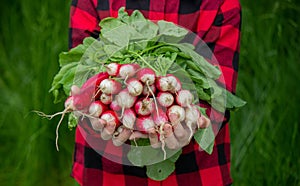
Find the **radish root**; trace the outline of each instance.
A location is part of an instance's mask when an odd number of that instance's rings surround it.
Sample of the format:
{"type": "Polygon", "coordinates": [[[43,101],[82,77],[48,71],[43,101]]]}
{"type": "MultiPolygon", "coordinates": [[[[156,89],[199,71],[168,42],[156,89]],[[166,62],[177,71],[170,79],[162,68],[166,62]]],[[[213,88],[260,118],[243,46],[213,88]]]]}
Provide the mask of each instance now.
{"type": "Polygon", "coordinates": [[[156,110],[157,114],[158,116],[159,114],[158,108],[157,101],[153,92],[151,89],[151,87],[149,85],[149,79],[146,83],[147,87],[148,87],[149,91],[153,97],[156,110]]]}

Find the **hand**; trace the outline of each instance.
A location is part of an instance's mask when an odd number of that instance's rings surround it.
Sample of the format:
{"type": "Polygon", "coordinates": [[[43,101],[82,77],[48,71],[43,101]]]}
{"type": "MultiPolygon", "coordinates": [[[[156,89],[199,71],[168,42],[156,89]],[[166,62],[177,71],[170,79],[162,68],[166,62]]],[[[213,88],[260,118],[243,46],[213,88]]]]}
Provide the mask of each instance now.
{"type": "MultiPolygon", "coordinates": [[[[190,141],[197,128],[207,128],[211,123],[209,119],[203,115],[201,115],[198,119],[197,123],[193,125],[192,126],[192,130],[189,129],[186,125],[187,124],[183,124],[176,119],[178,118],[172,118],[171,120],[171,124],[168,123],[163,126],[163,138],[166,145],[169,149],[179,149],[187,145],[190,141]]],[[[149,133],[149,137],[151,145],[154,148],[158,148],[162,145],[157,134],[156,130],[153,128],[148,131],[149,133]]]]}
{"type": "MultiPolygon", "coordinates": [[[[129,139],[132,140],[142,138],[149,138],[152,147],[157,148],[161,147],[161,142],[159,139],[158,133],[156,129],[152,128],[148,130],[148,134],[144,134],[138,131],[134,131],[126,128],[122,126],[116,129],[116,124],[112,122],[107,122],[99,118],[95,118],[91,117],[90,120],[92,126],[94,130],[100,132],[102,140],[108,140],[112,139],[113,145],[119,146],[129,139]]],[[[161,137],[169,149],[179,149],[187,145],[190,141],[197,128],[204,128],[208,127],[211,123],[209,119],[203,115],[198,118],[197,123],[195,123],[189,128],[185,123],[181,123],[176,116],[170,119],[172,123],[167,123],[163,125],[159,131],[161,137]]],[[[73,85],[71,88],[71,95],[75,95],[79,93],[79,88],[73,85]]]]}

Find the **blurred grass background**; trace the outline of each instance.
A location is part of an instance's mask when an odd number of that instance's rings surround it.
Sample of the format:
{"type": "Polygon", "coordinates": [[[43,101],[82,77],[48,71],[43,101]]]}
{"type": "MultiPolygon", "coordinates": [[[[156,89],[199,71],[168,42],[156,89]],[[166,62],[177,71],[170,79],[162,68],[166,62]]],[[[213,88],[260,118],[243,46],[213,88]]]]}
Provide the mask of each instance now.
{"type": "MultiPolygon", "coordinates": [[[[0,118],[0,151],[1,155],[0,170],[0,185],[6,186],[15,185],[29,186],[38,185],[78,185],[70,176],[73,147],[74,131],[70,132],[65,124],[61,126],[59,143],[61,151],[55,152],[55,128],[59,118],[49,121],[36,116],[31,110],[40,110],[46,113],[53,113],[63,109],[62,105],[53,105],[52,97],[48,92],[52,79],[58,68],[58,53],[67,50],[69,7],[70,1],[63,1],[55,0],[42,2],[25,0],[3,0],[0,9],[0,104],[1,111],[0,118]]],[[[243,16],[242,27],[242,39],[237,94],[242,97],[248,102],[247,106],[232,115],[231,122],[232,156],[232,174],[235,185],[300,185],[300,132],[299,128],[300,120],[300,91],[299,87],[300,53],[299,40],[300,32],[300,8],[299,1],[293,0],[268,0],[256,2],[241,0],[243,16]]]]}

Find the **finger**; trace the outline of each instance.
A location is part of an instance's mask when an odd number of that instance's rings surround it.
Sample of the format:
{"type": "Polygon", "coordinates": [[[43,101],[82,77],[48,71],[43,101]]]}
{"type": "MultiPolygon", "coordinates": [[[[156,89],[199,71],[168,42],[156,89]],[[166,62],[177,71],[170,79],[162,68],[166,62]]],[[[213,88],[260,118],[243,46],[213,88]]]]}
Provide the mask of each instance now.
{"type": "Polygon", "coordinates": [[[80,92],[80,88],[78,86],[74,85],[72,85],[71,88],[71,96],[78,95],[80,92]]]}
{"type": "Polygon", "coordinates": [[[133,140],[141,138],[148,138],[148,135],[146,134],[144,134],[138,131],[133,131],[135,132],[132,132],[129,138],[129,140],[133,140]]]}
{"type": "Polygon", "coordinates": [[[98,118],[90,118],[90,120],[92,127],[95,131],[102,132],[102,130],[106,124],[106,121],[102,119],[98,118]]]}
{"type": "Polygon", "coordinates": [[[210,119],[209,119],[206,117],[202,115],[200,115],[202,116],[198,118],[197,122],[198,128],[202,129],[207,128],[210,124],[211,126],[211,122],[210,119]]]}
{"type": "Polygon", "coordinates": [[[161,144],[159,140],[158,134],[156,132],[154,128],[152,128],[148,130],[150,143],[153,148],[158,148],[162,145],[161,144]]]}
{"type": "Polygon", "coordinates": [[[170,122],[171,120],[172,125],[175,125],[179,123],[179,118],[178,114],[172,113],[170,113],[169,116],[170,122]]]}
{"type": "Polygon", "coordinates": [[[116,127],[115,123],[111,122],[108,122],[107,124],[103,129],[101,133],[101,136],[103,140],[107,140],[111,139],[113,134],[115,130],[115,125],[116,127]]]}
{"type": "Polygon", "coordinates": [[[177,123],[179,124],[173,125],[174,130],[174,134],[178,141],[180,145],[180,146],[184,146],[189,143],[189,137],[190,135],[188,131],[183,127],[181,123],[177,123]]]}
{"type": "Polygon", "coordinates": [[[118,135],[113,137],[112,140],[113,144],[116,146],[121,146],[124,142],[128,140],[128,139],[131,134],[131,130],[123,127],[119,127],[118,130],[119,135],[118,133],[118,135]]]}
{"type": "Polygon", "coordinates": [[[164,136],[165,136],[165,140],[164,138],[166,146],[170,149],[175,149],[179,147],[179,144],[173,132],[173,129],[171,125],[169,124],[165,124],[163,128],[165,133],[164,136]]]}

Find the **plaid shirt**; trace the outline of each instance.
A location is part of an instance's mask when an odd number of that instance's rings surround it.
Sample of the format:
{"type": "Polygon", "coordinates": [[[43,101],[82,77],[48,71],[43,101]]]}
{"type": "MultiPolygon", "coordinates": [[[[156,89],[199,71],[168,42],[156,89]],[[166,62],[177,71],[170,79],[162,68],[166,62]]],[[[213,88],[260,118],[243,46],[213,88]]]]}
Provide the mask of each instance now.
{"type": "MultiPolygon", "coordinates": [[[[204,40],[212,51],[219,63],[224,79],[219,81],[230,91],[234,93],[237,79],[240,33],[241,9],[238,0],[145,0],[73,0],[71,6],[69,44],[70,48],[74,47],[81,43],[83,39],[88,36],[98,37],[100,29],[98,25],[99,21],[104,18],[110,16],[117,17],[118,9],[124,5],[129,13],[136,9],[140,10],[146,18],[153,20],[163,20],[171,21],[192,31],[204,40]]],[[[169,186],[207,186],[230,185],[232,181],[230,174],[230,141],[228,121],[230,113],[226,112],[225,117],[221,127],[216,136],[213,152],[210,156],[203,151],[199,151],[199,146],[193,139],[189,145],[183,147],[183,153],[177,161],[175,170],[165,181],[155,181],[147,178],[145,168],[126,165],[121,163],[124,159],[127,150],[122,147],[114,147],[111,141],[101,141],[99,134],[93,132],[89,127],[89,122],[85,121],[77,127],[76,132],[74,160],[71,176],[75,178],[80,185],[93,186],[112,186],[116,185],[121,186],[132,186],[136,185],[149,186],[156,186],[160,185],[169,186]],[[115,158],[113,159],[104,158],[109,156],[115,158]],[[102,151],[101,155],[97,152],[102,151]]]]}

